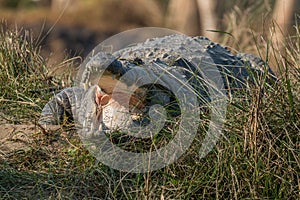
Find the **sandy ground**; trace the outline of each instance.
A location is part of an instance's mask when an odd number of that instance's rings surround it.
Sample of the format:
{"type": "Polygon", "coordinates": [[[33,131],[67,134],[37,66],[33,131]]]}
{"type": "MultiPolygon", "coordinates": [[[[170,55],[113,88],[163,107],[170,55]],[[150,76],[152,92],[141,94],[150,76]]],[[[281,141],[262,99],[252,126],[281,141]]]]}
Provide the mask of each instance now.
{"type": "MultiPolygon", "coordinates": [[[[42,128],[32,124],[24,125],[2,124],[0,126],[0,157],[4,156],[13,152],[20,150],[25,150],[29,148],[29,146],[33,141],[34,135],[44,130],[42,128]]],[[[55,130],[60,129],[60,126],[49,126],[45,128],[48,130],[55,130]]]]}

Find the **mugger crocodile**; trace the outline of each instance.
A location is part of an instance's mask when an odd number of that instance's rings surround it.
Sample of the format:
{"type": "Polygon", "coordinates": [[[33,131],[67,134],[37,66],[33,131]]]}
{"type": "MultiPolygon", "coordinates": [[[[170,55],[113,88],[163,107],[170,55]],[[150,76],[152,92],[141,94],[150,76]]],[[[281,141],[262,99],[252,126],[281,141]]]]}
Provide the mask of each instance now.
{"type": "MultiPolygon", "coordinates": [[[[81,85],[77,87],[66,88],[56,95],[45,106],[42,111],[39,124],[60,124],[64,120],[64,116],[75,121],[78,126],[86,127],[90,130],[94,129],[112,131],[116,129],[125,129],[133,124],[135,116],[144,113],[155,115],[155,112],[149,112],[149,108],[159,102],[163,105],[169,104],[176,99],[166,89],[161,83],[166,83],[166,86],[175,84],[176,80],[181,77],[185,79],[197,95],[201,105],[210,101],[205,81],[203,78],[203,70],[217,70],[221,75],[222,88],[220,88],[227,96],[234,95],[236,90],[249,87],[249,83],[256,81],[255,77],[264,76],[267,82],[272,82],[277,79],[271,69],[259,58],[250,54],[232,54],[227,48],[215,43],[204,37],[190,37],[183,35],[170,35],[165,37],[155,38],[151,38],[144,42],[132,45],[113,53],[109,53],[101,52],[93,56],[86,65],[82,74],[79,78],[81,85]],[[127,85],[139,82],[139,84],[148,83],[146,80],[151,74],[152,80],[154,76],[159,80],[158,84],[148,84],[138,89],[127,99],[123,102],[129,101],[129,107],[124,106],[121,101],[115,99],[112,90],[115,85],[104,80],[98,80],[99,76],[103,76],[106,73],[127,85]],[[167,78],[171,76],[163,77],[161,69],[177,74],[175,81],[167,78]],[[122,111],[127,112],[138,113],[129,120],[122,117],[122,111]],[[147,74],[142,70],[132,70],[135,69],[147,69],[147,74]],[[119,79],[126,74],[127,79],[119,79]],[[116,116],[116,111],[118,109],[118,116],[116,116]]],[[[122,98],[126,91],[120,91],[118,96],[122,98]]],[[[171,105],[172,109],[179,104],[173,103],[171,105]]],[[[177,110],[173,115],[178,115],[177,110]]]]}

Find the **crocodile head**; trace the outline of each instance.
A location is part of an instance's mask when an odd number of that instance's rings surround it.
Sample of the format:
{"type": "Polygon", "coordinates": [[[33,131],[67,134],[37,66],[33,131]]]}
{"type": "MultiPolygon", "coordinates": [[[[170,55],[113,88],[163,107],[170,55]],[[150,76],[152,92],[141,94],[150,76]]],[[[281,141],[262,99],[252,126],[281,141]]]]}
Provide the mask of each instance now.
{"type": "Polygon", "coordinates": [[[83,135],[90,136],[96,135],[104,131],[106,132],[122,130],[130,127],[133,122],[138,116],[141,111],[145,106],[141,101],[142,98],[136,94],[129,97],[124,93],[120,93],[112,95],[104,93],[98,85],[93,85],[86,93],[82,101],[82,105],[80,109],[79,114],[78,122],[80,122],[80,126],[83,135]]]}

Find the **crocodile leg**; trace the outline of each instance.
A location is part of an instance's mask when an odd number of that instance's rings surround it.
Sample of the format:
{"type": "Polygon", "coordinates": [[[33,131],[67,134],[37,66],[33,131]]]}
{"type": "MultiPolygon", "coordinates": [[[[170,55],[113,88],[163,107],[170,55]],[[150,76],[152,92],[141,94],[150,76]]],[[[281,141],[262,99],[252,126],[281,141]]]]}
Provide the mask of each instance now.
{"type": "Polygon", "coordinates": [[[48,102],[44,107],[41,113],[41,117],[38,123],[41,124],[57,125],[62,123],[64,119],[64,116],[66,116],[68,121],[71,121],[75,119],[74,113],[80,108],[80,104],[82,96],[84,92],[84,89],[76,87],[71,87],[73,88],[67,88],[62,91],[56,95],[55,95],[53,99],[48,102]]]}

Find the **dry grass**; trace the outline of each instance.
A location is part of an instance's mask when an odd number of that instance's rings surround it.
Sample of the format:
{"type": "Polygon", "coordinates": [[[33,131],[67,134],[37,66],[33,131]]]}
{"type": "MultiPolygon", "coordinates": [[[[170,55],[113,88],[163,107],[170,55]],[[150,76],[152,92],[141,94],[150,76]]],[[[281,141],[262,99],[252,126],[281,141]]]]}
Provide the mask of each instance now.
{"type": "MultiPolygon", "coordinates": [[[[251,100],[235,99],[228,105],[227,119],[224,128],[224,135],[215,148],[204,159],[199,159],[198,154],[201,143],[201,136],[195,140],[188,152],[175,163],[160,170],[144,174],[132,174],[114,170],[96,161],[94,157],[85,149],[72,127],[62,127],[52,130],[47,130],[37,127],[28,133],[27,148],[8,152],[0,151],[0,197],[4,199],[86,199],[90,198],[99,199],[300,199],[300,179],[299,175],[300,167],[300,101],[299,97],[300,89],[299,51],[300,37],[298,26],[295,35],[290,37],[290,41],[281,53],[277,51],[275,59],[278,71],[279,81],[271,87],[262,80],[252,87],[252,94],[245,93],[244,97],[251,100]]],[[[30,34],[25,36],[18,31],[2,30],[0,36],[0,99],[1,117],[5,123],[24,124],[35,124],[42,107],[53,94],[52,90],[62,85],[61,78],[51,77],[45,66],[45,62],[39,55],[39,49],[34,46],[30,34]]],[[[256,44],[251,43],[251,48],[264,52],[266,43],[261,50],[256,44]]],[[[268,52],[272,53],[272,44],[268,52]]],[[[12,132],[14,136],[21,132],[12,132]]]]}

